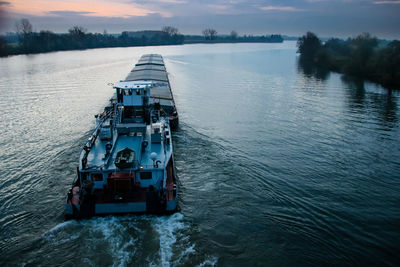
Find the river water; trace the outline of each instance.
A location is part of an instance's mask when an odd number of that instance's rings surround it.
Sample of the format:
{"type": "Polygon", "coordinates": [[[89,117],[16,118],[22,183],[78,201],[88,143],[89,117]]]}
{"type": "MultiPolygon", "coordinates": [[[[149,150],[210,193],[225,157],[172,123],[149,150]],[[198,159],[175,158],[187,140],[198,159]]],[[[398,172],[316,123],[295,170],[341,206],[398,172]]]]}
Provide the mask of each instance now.
{"type": "Polygon", "coordinates": [[[299,62],[294,41],[281,44],[207,44],[175,46],[98,49],[0,58],[0,206],[0,266],[274,266],[331,265],[399,265],[400,259],[400,93],[389,93],[379,86],[313,68],[299,62]],[[158,53],[164,56],[180,118],[180,129],[173,134],[177,170],[180,187],[179,212],[169,216],[110,216],[79,221],[64,221],[63,212],[67,191],[73,181],[80,151],[95,125],[94,115],[101,112],[114,92],[108,84],[124,78],[143,53],[158,53]]]}

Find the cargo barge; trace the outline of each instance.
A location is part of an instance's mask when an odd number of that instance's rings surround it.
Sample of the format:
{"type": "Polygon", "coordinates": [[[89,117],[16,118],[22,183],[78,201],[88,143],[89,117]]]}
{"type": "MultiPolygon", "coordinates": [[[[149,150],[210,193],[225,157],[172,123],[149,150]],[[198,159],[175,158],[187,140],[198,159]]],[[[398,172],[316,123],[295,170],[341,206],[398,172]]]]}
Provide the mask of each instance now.
{"type": "Polygon", "coordinates": [[[79,159],[79,165],[77,169],[77,177],[67,195],[65,214],[69,218],[88,218],[98,215],[132,213],[166,213],[175,211],[177,207],[177,187],[171,129],[178,126],[178,116],[163,59],[160,55],[151,54],[142,56],[134,68],[124,80],[114,84],[115,96],[110,99],[110,104],[106,106],[103,113],[96,115],[96,128],[84,146],[79,159]]]}
{"type": "Polygon", "coordinates": [[[151,81],[157,84],[150,92],[150,104],[153,108],[155,104],[159,104],[162,110],[163,115],[169,119],[170,123],[170,127],[174,130],[178,127],[179,119],[168,76],[163,59],[161,55],[153,54],[148,54],[142,56],[138,62],[126,78],[125,81],[151,81]]]}

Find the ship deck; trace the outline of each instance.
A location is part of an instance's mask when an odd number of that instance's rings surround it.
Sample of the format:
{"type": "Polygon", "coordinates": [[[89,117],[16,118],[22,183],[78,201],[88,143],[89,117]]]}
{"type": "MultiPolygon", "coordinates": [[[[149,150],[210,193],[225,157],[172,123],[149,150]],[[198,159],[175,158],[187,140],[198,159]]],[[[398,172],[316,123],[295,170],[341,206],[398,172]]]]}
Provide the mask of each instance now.
{"type": "MultiPolygon", "coordinates": [[[[96,139],[95,143],[89,153],[87,159],[87,167],[90,169],[101,167],[104,171],[113,170],[117,169],[114,162],[117,154],[121,149],[129,148],[135,151],[135,161],[138,166],[143,166],[144,169],[149,168],[153,168],[153,161],[149,155],[154,152],[157,153],[157,160],[161,160],[160,167],[165,166],[172,153],[172,149],[170,145],[163,145],[163,143],[151,143],[143,153],[141,150],[141,145],[143,140],[143,136],[118,135],[118,137],[113,140],[113,148],[107,164],[107,160],[105,159],[106,149],[106,144],[111,142],[111,140],[102,140],[99,138],[96,139]]],[[[146,132],[146,136],[151,136],[151,127],[147,125],[146,132]]],[[[117,136],[116,132],[113,136],[117,136]]]]}

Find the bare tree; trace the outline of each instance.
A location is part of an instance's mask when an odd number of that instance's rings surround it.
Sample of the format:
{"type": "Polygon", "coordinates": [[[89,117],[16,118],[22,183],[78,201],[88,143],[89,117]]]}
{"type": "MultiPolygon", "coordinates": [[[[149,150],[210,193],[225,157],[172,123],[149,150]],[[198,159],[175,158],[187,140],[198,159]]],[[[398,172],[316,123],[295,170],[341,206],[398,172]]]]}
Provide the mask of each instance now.
{"type": "Polygon", "coordinates": [[[215,39],[217,35],[217,31],[214,29],[209,28],[202,31],[202,32],[205,37],[206,40],[213,40],[215,39]]]}
{"type": "Polygon", "coordinates": [[[217,31],[215,29],[211,29],[209,30],[210,32],[210,39],[213,40],[215,39],[217,35],[217,31]]]}
{"type": "Polygon", "coordinates": [[[68,30],[70,35],[78,37],[80,36],[84,36],[87,31],[87,29],[86,29],[81,26],[74,26],[68,30]]]}
{"type": "Polygon", "coordinates": [[[177,28],[172,26],[166,26],[162,28],[162,31],[166,33],[170,36],[173,36],[178,34],[179,32],[177,28]]]}
{"type": "Polygon", "coordinates": [[[30,42],[32,35],[32,25],[29,21],[29,20],[24,18],[16,22],[15,26],[19,41],[19,43],[23,49],[24,50],[29,50],[30,42]]]}
{"type": "Polygon", "coordinates": [[[29,21],[29,20],[24,18],[16,22],[15,26],[17,34],[24,35],[24,36],[28,35],[32,33],[32,25],[29,21]]]}
{"type": "Polygon", "coordinates": [[[234,30],[232,30],[230,34],[230,38],[233,40],[234,40],[238,37],[238,33],[234,30]]]}

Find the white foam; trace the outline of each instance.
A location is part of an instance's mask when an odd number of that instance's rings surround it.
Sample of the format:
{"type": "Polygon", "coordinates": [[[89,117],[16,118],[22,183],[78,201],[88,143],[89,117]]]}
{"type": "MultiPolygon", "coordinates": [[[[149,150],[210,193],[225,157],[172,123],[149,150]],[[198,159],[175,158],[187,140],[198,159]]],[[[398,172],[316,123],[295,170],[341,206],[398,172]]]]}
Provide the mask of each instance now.
{"type": "Polygon", "coordinates": [[[217,262],[218,262],[218,258],[216,257],[211,257],[213,258],[209,258],[205,260],[201,263],[197,266],[199,267],[210,266],[216,266],[217,262]]]}
{"type": "Polygon", "coordinates": [[[137,239],[131,236],[130,236],[128,241],[124,240],[128,236],[125,234],[128,230],[129,224],[123,223],[126,218],[109,217],[99,218],[93,221],[93,225],[89,226],[92,233],[97,232],[102,233],[101,241],[105,241],[108,243],[110,252],[113,258],[113,266],[127,266],[130,260],[134,255],[136,251],[134,248],[134,244],[136,243],[137,239]]]}
{"type": "Polygon", "coordinates": [[[93,263],[90,259],[86,258],[83,258],[82,261],[89,266],[93,266],[92,267],[96,266],[94,262],[93,263]]]}
{"type": "Polygon", "coordinates": [[[80,233],[70,234],[66,236],[65,237],[66,233],[64,232],[69,232],[68,230],[73,228],[77,225],[77,221],[67,221],[62,223],[61,223],[52,228],[41,236],[44,239],[56,245],[62,244],[78,238],[80,233]]]}
{"type": "Polygon", "coordinates": [[[195,248],[195,244],[193,244],[191,245],[185,249],[181,251],[181,252],[177,259],[174,261],[174,265],[178,265],[179,263],[183,263],[187,260],[188,260],[190,255],[195,253],[196,252],[194,248],[195,248]]]}
{"type": "MultiPolygon", "coordinates": [[[[138,227],[132,226],[130,218],[124,217],[111,217],[99,218],[95,218],[88,220],[78,221],[68,221],[59,224],[41,236],[43,238],[55,245],[57,245],[71,241],[76,242],[76,239],[83,239],[78,242],[83,242],[89,247],[95,249],[101,244],[105,244],[109,248],[104,253],[108,253],[112,256],[113,266],[127,266],[137,250],[135,250],[136,237],[127,235],[126,234],[130,227],[139,230],[138,227]]],[[[96,264],[91,258],[84,258],[83,261],[88,265],[95,266],[96,264]]]]}
{"type": "MultiPolygon", "coordinates": [[[[170,216],[165,216],[156,218],[154,227],[159,235],[160,249],[159,253],[160,255],[161,265],[167,267],[171,266],[171,260],[173,256],[173,249],[178,239],[185,241],[184,236],[180,231],[189,227],[187,223],[184,222],[184,216],[180,213],[176,213],[170,216]]],[[[185,243],[188,243],[188,239],[180,246],[187,246],[191,247],[192,246],[185,243]]]]}
{"type": "MultiPolygon", "coordinates": [[[[41,236],[46,240],[54,245],[62,244],[68,242],[76,243],[80,242],[84,248],[92,251],[96,251],[100,248],[104,250],[104,254],[109,255],[110,259],[109,265],[117,267],[124,266],[128,266],[138,261],[134,256],[142,255],[142,242],[153,242],[156,240],[142,240],[149,235],[149,231],[155,231],[158,236],[159,249],[152,251],[146,251],[147,257],[145,261],[150,266],[162,266],[167,267],[171,266],[184,265],[190,263],[193,257],[197,253],[195,243],[192,243],[190,237],[191,227],[190,223],[186,221],[183,214],[176,213],[170,216],[136,216],[116,217],[112,216],[79,221],[69,221],[61,223],[57,225],[41,236]],[[150,224],[151,228],[147,228],[150,224]]],[[[98,259],[90,256],[81,259],[87,266],[94,266],[99,264],[98,259]]],[[[217,258],[212,258],[206,257],[204,261],[198,266],[215,266],[217,262],[217,258]]]]}

